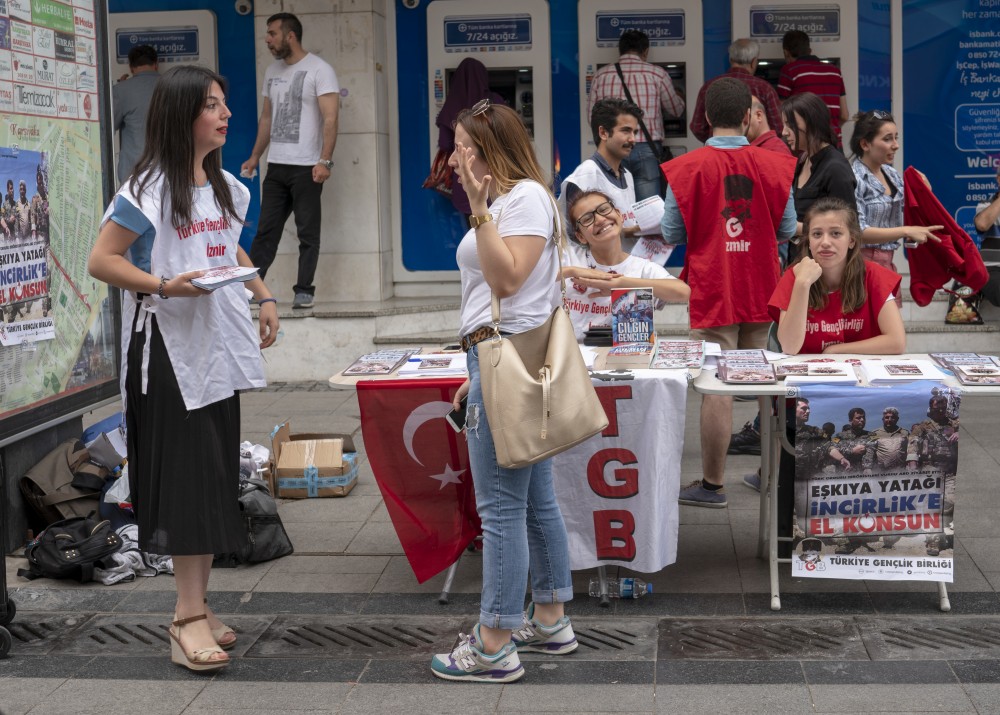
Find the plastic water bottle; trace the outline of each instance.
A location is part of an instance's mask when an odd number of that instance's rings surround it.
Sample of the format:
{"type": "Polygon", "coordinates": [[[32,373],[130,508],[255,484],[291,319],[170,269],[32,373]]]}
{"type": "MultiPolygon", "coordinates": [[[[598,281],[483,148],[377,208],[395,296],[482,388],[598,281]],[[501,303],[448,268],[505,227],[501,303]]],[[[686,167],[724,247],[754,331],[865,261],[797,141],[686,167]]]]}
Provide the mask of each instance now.
{"type": "MultiPolygon", "coordinates": [[[[626,577],[622,578],[606,578],[608,596],[612,598],[620,598],[635,599],[653,593],[653,584],[645,582],[639,578],[626,577]]],[[[600,589],[600,578],[596,576],[589,581],[589,595],[597,597],[601,596],[600,589]]]]}

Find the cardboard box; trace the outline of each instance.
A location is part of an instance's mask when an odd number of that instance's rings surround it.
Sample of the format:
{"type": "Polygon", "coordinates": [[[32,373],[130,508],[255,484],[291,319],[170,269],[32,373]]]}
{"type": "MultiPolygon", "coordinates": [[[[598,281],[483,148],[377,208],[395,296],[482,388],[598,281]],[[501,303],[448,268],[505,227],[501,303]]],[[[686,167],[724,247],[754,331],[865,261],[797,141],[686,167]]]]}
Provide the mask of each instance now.
{"type": "Polygon", "coordinates": [[[290,423],[286,421],[272,432],[272,460],[271,471],[276,483],[275,495],[282,498],[342,497],[347,495],[356,485],[358,471],[358,460],[351,436],[346,434],[324,433],[291,433],[290,423]]]}

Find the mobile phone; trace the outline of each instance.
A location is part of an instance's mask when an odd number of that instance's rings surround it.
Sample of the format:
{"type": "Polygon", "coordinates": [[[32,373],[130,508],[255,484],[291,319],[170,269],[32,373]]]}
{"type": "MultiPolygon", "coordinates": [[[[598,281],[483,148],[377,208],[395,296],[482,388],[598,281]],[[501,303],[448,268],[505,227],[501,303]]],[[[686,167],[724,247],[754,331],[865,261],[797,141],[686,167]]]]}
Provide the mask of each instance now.
{"type": "Polygon", "coordinates": [[[467,405],[467,396],[462,398],[459,409],[450,411],[445,417],[447,421],[456,432],[462,432],[465,428],[467,405]]]}

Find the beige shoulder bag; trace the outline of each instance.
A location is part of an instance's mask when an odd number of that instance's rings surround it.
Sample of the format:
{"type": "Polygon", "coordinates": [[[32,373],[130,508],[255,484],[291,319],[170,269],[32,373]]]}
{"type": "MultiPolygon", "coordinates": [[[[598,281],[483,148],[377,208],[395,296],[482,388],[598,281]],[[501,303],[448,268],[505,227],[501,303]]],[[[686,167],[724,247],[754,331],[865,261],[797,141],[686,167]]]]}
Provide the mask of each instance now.
{"type": "MultiPolygon", "coordinates": [[[[584,441],[607,427],[608,419],[594,388],[580,351],[566,307],[565,281],[561,280],[562,302],[542,325],[522,333],[506,336],[500,335],[500,300],[492,293],[492,321],[495,335],[479,344],[479,362],[485,410],[494,442],[499,466],[514,469],[524,467],[551,457],[584,441]]],[[[553,240],[561,276],[563,237],[561,217],[553,201],[554,211],[553,240]]]]}

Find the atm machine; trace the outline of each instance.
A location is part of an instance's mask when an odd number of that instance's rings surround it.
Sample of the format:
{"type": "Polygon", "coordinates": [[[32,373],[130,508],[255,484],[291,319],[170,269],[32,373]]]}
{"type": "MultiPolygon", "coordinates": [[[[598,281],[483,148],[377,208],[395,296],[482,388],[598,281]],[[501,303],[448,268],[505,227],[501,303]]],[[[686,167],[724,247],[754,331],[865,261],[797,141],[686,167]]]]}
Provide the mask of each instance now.
{"type": "MultiPolygon", "coordinates": [[[[760,58],[757,74],[765,78],[776,87],[781,69],[785,63],[782,48],[782,38],[789,30],[801,30],[809,34],[812,51],[819,59],[839,66],[845,83],[848,110],[852,115],[858,111],[859,94],[858,79],[859,75],[858,22],[857,3],[848,1],[840,2],[804,2],[800,0],[771,0],[765,3],[756,3],[751,0],[732,0],[732,39],[749,37],[760,43],[760,58]]],[[[849,139],[854,125],[848,122],[842,126],[845,147],[849,139]]],[[[780,128],[771,127],[780,133],[780,128]]]]}
{"type": "Polygon", "coordinates": [[[701,143],[689,132],[690,113],[699,90],[704,82],[702,1],[698,0],[683,0],[665,3],[659,0],[630,0],[620,8],[611,9],[612,4],[604,0],[580,0],[578,8],[581,144],[581,160],[590,157],[595,150],[587,107],[592,78],[599,68],[618,60],[618,39],[625,30],[636,29],[646,32],[650,39],[649,62],[659,65],[669,73],[676,89],[687,105],[683,117],[675,118],[664,117],[664,142],[675,156],[700,147],[701,143]]]}
{"type": "Polygon", "coordinates": [[[490,89],[503,97],[508,105],[520,114],[534,140],[536,154],[544,170],[551,171],[553,162],[551,96],[551,63],[548,6],[529,0],[508,0],[494,10],[479,3],[463,0],[438,0],[427,6],[427,31],[430,129],[428,151],[431,160],[437,151],[438,133],[435,120],[446,99],[451,75],[463,59],[471,55],[486,65],[490,78],[490,89]]]}

